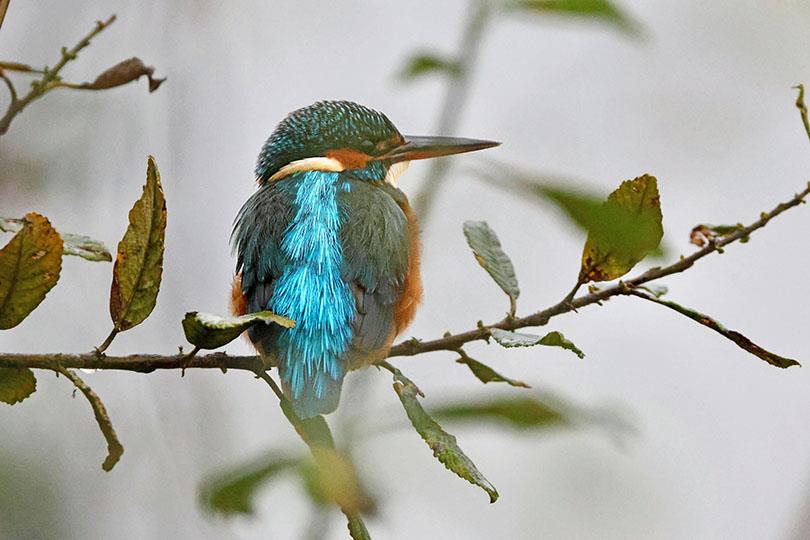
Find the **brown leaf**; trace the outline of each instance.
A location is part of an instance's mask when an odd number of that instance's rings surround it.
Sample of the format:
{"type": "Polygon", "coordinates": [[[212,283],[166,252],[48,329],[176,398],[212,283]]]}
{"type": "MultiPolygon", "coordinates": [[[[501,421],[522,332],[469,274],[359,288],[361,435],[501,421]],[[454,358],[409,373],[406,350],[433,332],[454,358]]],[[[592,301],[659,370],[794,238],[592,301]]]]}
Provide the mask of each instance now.
{"type": "Polygon", "coordinates": [[[137,56],[123,61],[115,65],[103,72],[91,83],[84,83],[76,86],[77,88],[93,90],[100,90],[112,88],[127,84],[143,76],[147,76],[149,83],[149,91],[154,92],[166,79],[153,78],[154,67],[146,66],[137,56]]]}

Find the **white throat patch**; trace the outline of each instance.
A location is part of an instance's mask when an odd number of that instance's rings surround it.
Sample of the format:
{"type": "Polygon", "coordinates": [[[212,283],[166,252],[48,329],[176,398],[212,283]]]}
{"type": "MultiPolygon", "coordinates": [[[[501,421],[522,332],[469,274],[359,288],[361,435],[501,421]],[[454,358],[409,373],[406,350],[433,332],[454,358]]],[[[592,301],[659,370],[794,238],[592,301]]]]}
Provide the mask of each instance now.
{"type": "Polygon", "coordinates": [[[393,186],[393,187],[397,187],[398,181],[401,176],[408,168],[410,161],[401,161],[391,165],[387,173],[385,178],[385,182],[393,186]]]}
{"type": "Polygon", "coordinates": [[[340,172],[345,170],[344,165],[336,159],[325,157],[312,157],[293,161],[281,168],[268,179],[269,182],[273,182],[295,173],[315,170],[333,172],[340,172]]]}

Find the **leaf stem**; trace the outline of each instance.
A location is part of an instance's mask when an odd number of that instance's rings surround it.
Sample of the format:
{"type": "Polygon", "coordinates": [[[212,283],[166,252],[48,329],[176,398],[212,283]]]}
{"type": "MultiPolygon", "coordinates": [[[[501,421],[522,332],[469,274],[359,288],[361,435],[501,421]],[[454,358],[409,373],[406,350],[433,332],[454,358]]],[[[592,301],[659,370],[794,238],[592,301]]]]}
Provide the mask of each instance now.
{"type": "Polygon", "coordinates": [[[96,353],[102,354],[106,351],[113,341],[117,335],[119,331],[115,328],[113,328],[110,333],[104,341],[100,346],[96,348],[96,353]]]}

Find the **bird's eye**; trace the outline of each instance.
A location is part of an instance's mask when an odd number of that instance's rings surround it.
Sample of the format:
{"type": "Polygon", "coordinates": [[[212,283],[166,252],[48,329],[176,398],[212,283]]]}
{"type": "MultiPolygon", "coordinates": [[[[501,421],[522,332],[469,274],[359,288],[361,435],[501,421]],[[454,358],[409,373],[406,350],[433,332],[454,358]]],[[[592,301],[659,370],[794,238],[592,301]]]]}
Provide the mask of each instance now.
{"type": "Polygon", "coordinates": [[[372,141],[368,140],[363,140],[360,144],[361,149],[366,152],[368,153],[374,149],[374,144],[372,141]]]}

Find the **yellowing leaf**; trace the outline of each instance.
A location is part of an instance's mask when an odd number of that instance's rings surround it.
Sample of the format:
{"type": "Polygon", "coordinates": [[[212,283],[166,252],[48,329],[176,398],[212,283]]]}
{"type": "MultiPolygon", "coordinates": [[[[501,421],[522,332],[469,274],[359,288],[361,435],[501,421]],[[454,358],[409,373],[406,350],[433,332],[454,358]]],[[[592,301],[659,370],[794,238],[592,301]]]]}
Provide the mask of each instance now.
{"type": "Polygon", "coordinates": [[[361,512],[368,511],[373,507],[371,500],[365,494],[357,477],[355,467],[346,455],[334,449],[321,446],[311,446],[311,451],[315,460],[316,468],[315,478],[318,491],[328,500],[332,501],[340,507],[342,511],[348,515],[357,515],[361,512]]]}
{"type": "Polygon", "coordinates": [[[17,325],[42,302],[46,295],[55,285],[59,279],[63,249],[62,239],[44,216],[30,212],[25,217],[23,226],[5,247],[0,250],[0,329],[8,329],[17,325]]]}
{"type": "Polygon", "coordinates": [[[465,355],[455,361],[458,363],[467,365],[470,370],[482,383],[497,382],[504,382],[515,387],[530,388],[529,385],[522,381],[509,378],[500,374],[490,367],[474,359],[465,355]]]}
{"type": "Polygon", "coordinates": [[[13,405],[25,399],[33,393],[36,389],[36,379],[32,371],[26,368],[0,368],[0,401],[9,405],[13,405]]]}
{"type": "Polygon", "coordinates": [[[498,493],[494,486],[483,476],[469,457],[460,449],[454,436],[444,431],[441,427],[422,407],[417,397],[421,393],[414,383],[408,379],[397,370],[394,376],[395,380],[394,389],[398,395],[405,409],[407,416],[418,433],[431,449],[435,457],[451,472],[486,491],[492,504],[498,499],[498,493]]]}
{"type": "Polygon", "coordinates": [[[520,293],[517,277],[512,263],[509,257],[503,250],[496,234],[485,221],[466,221],[463,227],[464,233],[468,243],[481,267],[485,269],[502,290],[510,297],[511,311],[514,315],[515,303],[520,293]]]}
{"type": "Polygon", "coordinates": [[[541,337],[536,335],[503,330],[493,327],[490,331],[492,337],[502,346],[507,348],[520,347],[529,347],[537,345],[554,346],[561,347],[571,351],[576,354],[579,358],[584,358],[585,354],[561,333],[557,331],[553,331],[541,337]]]}
{"type": "Polygon", "coordinates": [[[583,251],[582,262],[579,280],[583,283],[590,281],[608,281],[621,277],[631,270],[635,265],[659,246],[663,235],[662,216],[656,178],[649,175],[644,175],[633,180],[624,181],[617,190],[611,193],[603,207],[605,218],[602,223],[591,228],[583,251]]]}
{"type": "Polygon", "coordinates": [[[277,324],[286,328],[291,328],[296,325],[292,320],[268,311],[264,311],[235,317],[222,317],[210,314],[197,312],[187,312],[182,322],[186,338],[190,343],[203,349],[215,349],[225,345],[235,339],[251,326],[258,323],[271,324],[277,324]]]}
{"type": "Polygon", "coordinates": [[[167,215],[164,194],[161,186],[159,173],[154,158],[150,155],[148,162],[146,183],[141,196],[129,212],[129,225],[123,238],[118,245],[110,296],[110,313],[116,331],[127,330],[141,323],[152,311],[155,306],[162,276],[165,232],[167,215]]]}

